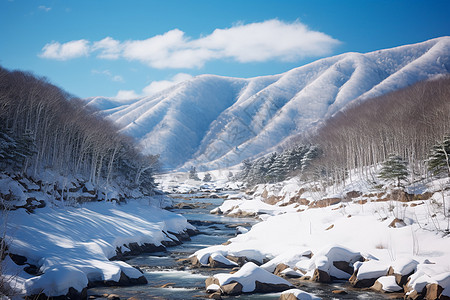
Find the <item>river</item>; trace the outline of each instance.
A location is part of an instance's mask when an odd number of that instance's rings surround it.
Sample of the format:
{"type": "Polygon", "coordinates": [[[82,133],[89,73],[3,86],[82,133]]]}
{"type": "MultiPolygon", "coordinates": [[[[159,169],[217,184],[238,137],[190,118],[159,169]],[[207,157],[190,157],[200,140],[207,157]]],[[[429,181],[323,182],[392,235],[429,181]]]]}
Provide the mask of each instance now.
{"type": "MultiPolygon", "coordinates": [[[[223,243],[236,234],[235,226],[240,225],[249,228],[258,221],[252,218],[233,218],[220,215],[213,215],[208,212],[218,206],[224,201],[220,198],[207,198],[209,194],[199,194],[193,195],[183,194],[171,195],[175,197],[174,203],[203,203],[199,207],[188,209],[172,209],[173,212],[184,215],[200,231],[198,235],[191,237],[191,241],[187,241],[178,246],[168,248],[166,252],[158,252],[136,256],[126,260],[130,265],[137,266],[143,271],[148,281],[147,285],[124,287],[99,287],[89,289],[88,294],[97,297],[104,294],[115,294],[122,299],[134,298],[132,299],[196,299],[207,298],[204,281],[214,273],[229,272],[229,269],[219,270],[213,270],[206,268],[187,268],[176,261],[188,257],[196,251],[202,248],[223,243]]],[[[323,284],[306,281],[301,281],[299,289],[315,294],[323,299],[394,299],[387,295],[368,291],[354,290],[346,281],[329,284],[323,284]],[[346,290],[347,295],[334,295],[331,290],[346,290]]],[[[222,297],[226,299],[278,299],[280,294],[271,294],[242,295],[233,297],[222,297]]],[[[294,284],[299,285],[298,281],[294,284]]]]}

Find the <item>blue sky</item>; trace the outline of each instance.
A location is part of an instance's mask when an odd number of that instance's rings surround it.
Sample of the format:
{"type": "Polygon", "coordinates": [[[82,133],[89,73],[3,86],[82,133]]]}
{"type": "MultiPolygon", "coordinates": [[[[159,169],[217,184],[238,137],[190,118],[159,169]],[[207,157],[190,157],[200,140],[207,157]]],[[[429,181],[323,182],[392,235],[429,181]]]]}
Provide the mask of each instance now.
{"type": "Polygon", "coordinates": [[[450,34],[450,1],[420,0],[375,1],[371,0],[348,1],[231,0],[223,1],[217,0],[173,1],[131,0],[127,1],[101,0],[0,0],[0,65],[9,69],[17,69],[30,71],[37,75],[46,77],[53,83],[78,97],[101,96],[118,96],[123,98],[151,94],[174,83],[199,74],[213,74],[236,77],[250,77],[280,73],[324,57],[349,52],[368,52],[422,41],[450,34]]]}

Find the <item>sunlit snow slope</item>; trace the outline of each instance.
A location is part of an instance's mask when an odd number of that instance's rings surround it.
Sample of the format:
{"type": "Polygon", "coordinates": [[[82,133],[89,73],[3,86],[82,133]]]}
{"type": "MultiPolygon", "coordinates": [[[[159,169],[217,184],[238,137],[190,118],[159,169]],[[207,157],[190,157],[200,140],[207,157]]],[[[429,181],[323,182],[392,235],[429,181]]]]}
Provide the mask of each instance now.
{"type": "Polygon", "coordinates": [[[161,154],[161,160],[166,168],[186,168],[193,166],[202,169],[213,169],[234,165],[247,158],[263,154],[290,136],[296,135],[314,126],[343,108],[355,99],[366,99],[386,93],[438,75],[450,73],[450,37],[444,37],[417,44],[363,54],[357,53],[348,53],[320,60],[278,75],[245,79],[203,75],[181,83],[155,95],[130,102],[123,102],[98,97],[91,100],[91,104],[103,110],[107,116],[118,124],[123,132],[137,138],[143,147],[145,153],[161,154]]]}

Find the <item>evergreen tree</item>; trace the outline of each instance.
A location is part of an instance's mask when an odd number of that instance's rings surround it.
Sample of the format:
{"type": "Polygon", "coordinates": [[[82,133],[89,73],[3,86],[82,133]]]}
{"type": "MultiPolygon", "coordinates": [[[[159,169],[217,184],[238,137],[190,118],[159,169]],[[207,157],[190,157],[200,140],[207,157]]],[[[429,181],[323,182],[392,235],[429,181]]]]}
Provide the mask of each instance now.
{"type": "Polygon", "coordinates": [[[283,160],[283,156],[276,153],[274,153],[270,158],[270,160],[266,162],[267,168],[266,181],[270,183],[281,181],[284,176],[286,169],[285,163],[283,160]]]}
{"type": "Polygon", "coordinates": [[[434,145],[431,150],[431,153],[428,159],[428,169],[435,175],[444,174],[448,174],[450,177],[450,136],[446,136],[442,142],[434,145]]]}
{"type": "Polygon", "coordinates": [[[193,166],[192,166],[189,172],[189,179],[200,180],[197,173],[196,168],[193,166]]]}
{"type": "Polygon", "coordinates": [[[210,173],[206,173],[204,176],[203,180],[204,182],[208,182],[212,180],[212,177],[210,173]]]}
{"type": "Polygon", "coordinates": [[[391,154],[385,162],[383,163],[382,168],[378,176],[383,179],[390,180],[397,180],[397,186],[400,187],[400,181],[406,179],[408,174],[407,163],[404,159],[397,155],[391,154]]]}
{"type": "Polygon", "coordinates": [[[279,153],[273,153],[259,158],[253,161],[245,160],[244,159],[241,171],[237,176],[237,178],[251,185],[263,183],[270,183],[279,182],[291,177],[295,176],[298,172],[302,172],[309,167],[313,160],[319,156],[319,149],[315,146],[311,145],[307,146],[303,145],[299,145],[292,148],[287,149],[279,153]]]}
{"type": "Polygon", "coordinates": [[[11,136],[6,129],[0,126],[0,163],[2,163],[6,166],[12,164],[14,157],[13,153],[16,151],[17,145],[16,141],[11,136]]]}
{"type": "Polygon", "coordinates": [[[310,166],[313,160],[319,156],[319,152],[317,147],[315,146],[311,146],[307,149],[306,153],[303,154],[301,161],[301,168],[302,172],[305,172],[310,166]]]}

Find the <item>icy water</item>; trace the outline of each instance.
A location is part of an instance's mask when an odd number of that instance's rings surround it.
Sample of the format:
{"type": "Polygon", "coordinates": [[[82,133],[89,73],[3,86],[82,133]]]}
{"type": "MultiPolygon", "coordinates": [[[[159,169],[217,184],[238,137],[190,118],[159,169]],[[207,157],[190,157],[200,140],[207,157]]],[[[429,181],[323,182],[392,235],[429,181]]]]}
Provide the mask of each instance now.
{"type": "MultiPolygon", "coordinates": [[[[229,269],[211,271],[207,268],[193,269],[185,268],[176,261],[181,258],[186,258],[199,249],[225,242],[230,238],[234,236],[236,231],[235,226],[239,224],[247,228],[256,223],[256,219],[242,218],[233,218],[209,214],[210,210],[220,205],[224,199],[200,198],[189,199],[177,198],[174,203],[180,202],[193,203],[199,202],[204,203],[206,207],[190,209],[175,209],[171,211],[183,215],[196,226],[200,233],[181,245],[168,248],[166,252],[159,252],[137,256],[127,260],[129,264],[140,267],[148,281],[147,285],[127,287],[106,287],[89,289],[88,295],[116,294],[122,299],[134,298],[135,299],[198,299],[207,298],[204,281],[214,273],[229,272],[229,269]]],[[[323,299],[393,299],[385,295],[368,291],[352,290],[347,282],[328,284],[323,284],[301,281],[299,289],[315,294],[323,299]],[[348,295],[338,295],[332,294],[332,290],[343,289],[347,291],[348,295]]],[[[279,299],[280,293],[274,294],[263,294],[243,295],[231,297],[222,297],[226,299],[279,299]]],[[[188,197],[193,195],[175,195],[179,197],[188,197]]]]}

